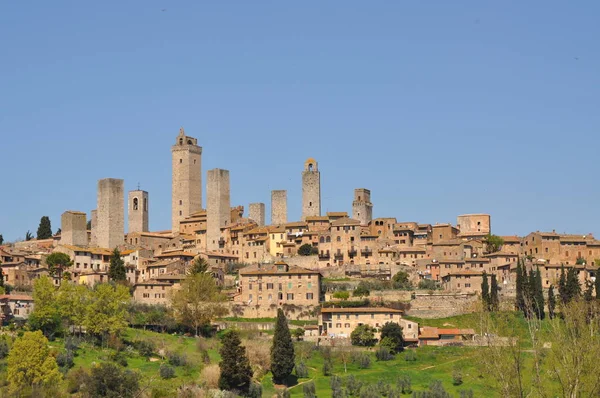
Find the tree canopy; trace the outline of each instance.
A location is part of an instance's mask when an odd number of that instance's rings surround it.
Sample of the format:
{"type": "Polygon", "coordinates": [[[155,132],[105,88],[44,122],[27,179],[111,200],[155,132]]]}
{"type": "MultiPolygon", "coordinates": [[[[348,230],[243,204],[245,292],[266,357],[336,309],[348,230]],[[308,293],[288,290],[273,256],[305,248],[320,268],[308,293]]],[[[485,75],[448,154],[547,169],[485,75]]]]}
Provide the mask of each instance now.
{"type": "Polygon", "coordinates": [[[377,341],[374,334],[375,329],[368,325],[364,324],[356,327],[351,333],[351,341],[352,345],[361,346],[374,346],[377,341]]]}
{"type": "Polygon", "coordinates": [[[19,392],[25,388],[52,386],[60,382],[61,376],[59,369],[54,356],[50,354],[50,350],[48,346],[48,341],[39,330],[34,332],[25,332],[22,337],[18,337],[9,353],[7,361],[7,379],[10,385],[12,391],[19,392]]]}
{"type": "Polygon", "coordinates": [[[117,335],[127,327],[127,305],[130,299],[129,291],[124,285],[97,284],[92,291],[90,298],[85,310],[85,316],[83,320],[84,327],[88,333],[104,338],[110,335],[117,335]]]}
{"type": "Polygon", "coordinates": [[[46,263],[48,267],[50,275],[55,276],[61,277],[63,271],[67,268],[71,267],[73,263],[69,256],[67,254],[60,252],[54,252],[46,257],[46,263]]]}
{"type": "Polygon", "coordinates": [[[110,262],[108,274],[110,280],[117,282],[123,282],[127,280],[126,274],[126,270],[124,262],[119,251],[116,247],[110,257],[110,262]]]}
{"type": "Polygon", "coordinates": [[[392,351],[397,353],[403,351],[404,347],[404,340],[402,331],[402,327],[397,323],[393,322],[386,322],[381,329],[381,343],[384,344],[384,339],[387,343],[387,345],[392,351]]]}
{"type": "Polygon", "coordinates": [[[221,371],[219,382],[219,388],[223,390],[234,391],[244,395],[248,392],[253,374],[248,357],[247,356],[245,347],[243,347],[237,331],[231,330],[226,333],[222,340],[222,346],[220,350],[221,360],[219,367],[221,371]]]}
{"type": "Polygon", "coordinates": [[[318,248],[315,247],[308,243],[306,243],[299,247],[298,252],[299,256],[309,256],[314,254],[318,254],[318,248]]]}
{"type": "Polygon", "coordinates": [[[39,228],[38,226],[37,233],[37,239],[39,240],[44,239],[48,239],[52,237],[52,233],[51,224],[50,220],[48,216],[43,216],[40,221],[39,228]]]}
{"type": "Polygon", "coordinates": [[[488,234],[485,238],[486,248],[488,253],[491,253],[498,252],[501,248],[504,243],[504,239],[499,236],[491,234],[488,234]]]}
{"type": "Polygon", "coordinates": [[[197,257],[190,268],[189,273],[193,275],[195,274],[199,274],[204,273],[209,269],[209,265],[207,261],[201,257],[197,257]]]}
{"type": "Polygon", "coordinates": [[[56,290],[50,278],[45,276],[35,280],[33,286],[33,293],[34,307],[29,319],[30,326],[35,330],[41,330],[45,336],[53,336],[60,328],[61,321],[59,309],[56,297],[56,290]]]}

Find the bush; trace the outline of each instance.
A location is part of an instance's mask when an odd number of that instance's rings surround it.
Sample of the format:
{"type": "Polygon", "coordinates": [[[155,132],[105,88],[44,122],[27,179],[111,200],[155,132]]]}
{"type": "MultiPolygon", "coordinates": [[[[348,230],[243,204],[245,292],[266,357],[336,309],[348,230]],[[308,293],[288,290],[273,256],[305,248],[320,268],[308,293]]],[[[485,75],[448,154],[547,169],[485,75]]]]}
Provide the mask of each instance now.
{"type": "Polygon", "coordinates": [[[359,398],[380,398],[381,394],[379,393],[377,385],[367,385],[366,387],[362,389],[359,395],[359,398]]]}
{"type": "Polygon", "coordinates": [[[277,392],[277,398],[290,398],[291,395],[288,389],[287,388],[283,388],[285,389],[279,390],[277,392]]]}
{"type": "Polygon", "coordinates": [[[147,358],[151,356],[155,351],[155,347],[153,343],[149,341],[143,340],[138,340],[138,341],[133,342],[134,348],[136,348],[140,356],[147,358]]]}
{"type": "Polygon", "coordinates": [[[218,364],[211,365],[205,366],[202,370],[200,374],[200,380],[205,387],[210,388],[218,388],[219,384],[220,372],[220,368],[218,364]]]}
{"type": "Polygon", "coordinates": [[[474,398],[474,394],[472,390],[460,390],[459,393],[459,397],[462,398],[474,398]]]}
{"type": "Polygon", "coordinates": [[[316,398],[316,388],[314,382],[315,381],[310,381],[310,382],[303,384],[303,396],[306,398],[316,398]]]}
{"type": "Polygon", "coordinates": [[[328,360],[327,357],[324,361],[322,370],[324,376],[331,376],[333,369],[332,363],[330,357],[328,360]]]}
{"type": "Polygon", "coordinates": [[[393,360],[394,358],[394,354],[389,348],[384,346],[380,346],[377,350],[375,354],[376,357],[378,361],[386,361],[393,360]]]}
{"type": "Polygon", "coordinates": [[[409,350],[405,352],[404,357],[405,361],[416,361],[417,359],[416,352],[413,350],[409,350]]]}
{"type": "Polygon", "coordinates": [[[359,394],[363,384],[361,381],[356,379],[354,375],[350,375],[346,378],[345,382],[346,388],[349,396],[356,396],[359,394]]]}
{"type": "Polygon", "coordinates": [[[418,287],[419,289],[428,290],[435,290],[440,288],[439,284],[435,281],[427,279],[422,279],[424,280],[419,281],[418,287]]]}
{"type": "Polygon", "coordinates": [[[307,378],[308,376],[308,369],[304,362],[302,361],[301,361],[295,366],[296,376],[299,378],[307,378]]]}
{"type": "Polygon", "coordinates": [[[370,290],[368,286],[368,285],[363,282],[360,282],[356,288],[354,289],[353,294],[354,297],[366,297],[370,295],[370,290]]]}
{"type": "Polygon", "coordinates": [[[250,398],[261,398],[262,396],[262,388],[261,384],[255,383],[251,383],[249,387],[248,395],[246,395],[250,398]]]}
{"type": "Polygon", "coordinates": [[[65,338],[65,344],[64,342],[65,350],[69,351],[75,354],[75,352],[79,349],[80,339],[74,336],[69,336],[65,338]]]}
{"type": "Polygon", "coordinates": [[[351,333],[351,341],[352,345],[361,346],[374,346],[377,341],[374,336],[375,330],[374,328],[368,325],[364,324],[365,325],[360,325],[355,328],[351,333]]]}
{"type": "Polygon", "coordinates": [[[453,383],[454,386],[458,386],[462,384],[463,382],[463,376],[462,372],[459,368],[455,368],[452,373],[453,383]]]}
{"type": "Polygon", "coordinates": [[[330,386],[332,390],[340,390],[342,387],[342,380],[339,376],[333,375],[330,380],[330,386]]]}
{"type": "Polygon", "coordinates": [[[175,369],[172,367],[166,364],[161,364],[159,372],[162,379],[170,379],[175,377],[175,369]]]}
{"type": "Polygon", "coordinates": [[[352,361],[357,364],[359,368],[364,369],[366,369],[370,367],[371,363],[371,357],[366,353],[362,352],[358,352],[353,355],[352,361]]]}
{"type": "Polygon", "coordinates": [[[346,300],[350,297],[350,293],[347,291],[337,291],[332,294],[333,298],[337,299],[346,300]]]}
{"type": "Polygon", "coordinates": [[[8,342],[6,338],[3,335],[1,339],[0,337],[0,359],[3,359],[7,357],[10,349],[9,348],[8,342]]]}
{"type": "Polygon", "coordinates": [[[110,356],[110,359],[114,362],[118,364],[123,367],[127,367],[128,365],[127,359],[126,359],[125,355],[121,352],[116,352],[110,356]]]}
{"type": "Polygon", "coordinates": [[[410,289],[413,287],[412,284],[409,279],[409,274],[404,271],[400,271],[394,275],[392,279],[393,283],[393,288],[396,289],[410,289]]]}
{"type": "Polygon", "coordinates": [[[383,396],[387,397],[392,391],[392,387],[381,379],[377,382],[376,386],[377,390],[381,397],[382,396],[383,396]]]}
{"type": "Polygon", "coordinates": [[[92,368],[89,380],[87,391],[90,396],[97,397],[109,397],[132,398],[139,392],[139,383],[140,377],[138,373],[129,370],[125,370],[111,363],[101,363],[100,365],[92,368]]]}
{"type": "Polygon", "coordinates": [[[176,354],[178,353],[169,352],[168,354],[167,352],[168,363],[171,365],[176,367],[181,366],[185,366],[187,362],[185,354],[176,354]]]}
{"type": "Polygon", "coordinates": [[[78,368],[67,373],[66,382],[66,386],[68,394],[74,394],[82,390],[89,382],[90,376],[88,372],[82,368],[78,368]]]}
{"type": "Polygon", "coordinates": [[[405,374],[406,375],[400,375],[398,378],[397,382],[397,386],[401,393],[404,394],[408,394],[412,393],[411,378],[410,376],[405,374]]]}
{"type": "Polygon", "coordinates": [[[57,355],[56,360],[58,366],[63,369],[67,370],[73,367],[74,366],[73,357],[73,353],[69,351],[65,351],[67,352],[62,352],[57,355]]]}
{"type": "Polygon", "coordinates": [[[318,254],[318,248],[313,246],[310,244],[306,243],[301,246],[298,250],[298,255],[303,256],[307,256],[314,255],[318,254]]]}

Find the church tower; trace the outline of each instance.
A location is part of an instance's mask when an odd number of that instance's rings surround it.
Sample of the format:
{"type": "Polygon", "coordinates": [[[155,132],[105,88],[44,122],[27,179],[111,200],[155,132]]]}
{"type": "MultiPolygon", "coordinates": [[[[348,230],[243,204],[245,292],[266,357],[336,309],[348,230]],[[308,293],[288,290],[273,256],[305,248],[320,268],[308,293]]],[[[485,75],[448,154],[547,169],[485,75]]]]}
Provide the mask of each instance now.
{"type": "Polygon", "coordinates": [[[172,146],[172,231],[174,234],[179,233],[179,222],[190,215],[202,209],[202,191],[201,162],[202,148],[197,145],[197,139],[186,135],[183,128],[181,128],[177,137],[175,145],[172,146]]]}
{"type": "Polygon", "coordinates": [[[315,159],[309,157],[304,164],[304,170],[302,173],[302,220],[306,220],[306,217],[313,216],[321,216],[321,204],[320,181],[320,173],[318,170],[318,165],[315,159]]]}
{"type": "Polygon", "coordinates": [[[139,189],[128,192],[128,229],[129,233],[138,232],[149,232],[148,192],[139,189]]]}

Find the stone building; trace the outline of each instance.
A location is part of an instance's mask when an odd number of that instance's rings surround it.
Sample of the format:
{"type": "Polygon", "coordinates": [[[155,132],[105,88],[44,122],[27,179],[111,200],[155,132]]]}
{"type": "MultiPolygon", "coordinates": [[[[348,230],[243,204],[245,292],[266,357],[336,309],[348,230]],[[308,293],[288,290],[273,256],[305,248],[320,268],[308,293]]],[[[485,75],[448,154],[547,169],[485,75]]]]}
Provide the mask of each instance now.
{"type": "Polygon", "coordinates": [[[402,318],[403,311],[390,308],[380,307],[344,308],[332,308],[321,308],[318,322],[320,335],[338,338],[349,338],[353,330],[360,325],[367,325],[379,329],[388,322],[394,322],[403,326],[403,335],[414,341],[416,333],[418,335],[418,324],[415,322],[404,320],[402,318]]]}
{"type": "Polygon", "coordinates": [[[360,221],[362,226],[367,226],[372,220],[372,215],[373,205],[370,200],[371,196],[370,190],[363,188],[359,188],[354,190],[354,200],[352,206],[352,218],[360,221]]]}
{"type": "Polygon", "coordinates": [[[265,204],[263,203],[251,203],[249,206],[249,216],[248,216],[252,221],[256,222],[258,226],[264,226],[265,224],[265,204]]]}
{"type": "Polygon", "coordinates": [[[221,228],[225,227],[230,225],[231,219],[230,192],[230,183],[229,170],[217,169],[208,170],[207,181],[207,251],[216,251],[221,248],[219,242],[221,239],[221,228]]]}
{"type": "Polygon", "coordinates": [[[554,231],[550,232],[541,232],[537,231],[530,234],[523,238],[521,247],[523,256],[528,256],[537,260],[543,260],[547,263],[552,264],[558,264],[573,265],[577,263],[581,264],[593,264],[595,259],[600,259],[600,242],[595,239],[592,234],[582,235],[559,234],[554,231]]]}
{"type": "Polygon", "coordinates": [[[337,265],[348,264],[355,264],[355,259],[359,256],[359,252],[361,241],[360,239],[361,233],[360,221],[346,217],[336,220],[331,223],[331,246],[333,259],[333,263],[337,265]]]}
{"type": "Polygon", "coordinates": [[[128,198],[128,227],[129,233],[136,232],[148,232],[149,230],[148,192],[140,190],[129,191],[128,198]]]}
{"type": "Polygon", "coordinates": [[[186,135],[182,127],[172,148],[172,232],[175,234],[179,232],[180,221],[192,214],[202,209],[202,180],[201,163],[202,147],[198,146],[197,139],[186,135]]]}
{"type": "Polygon", "coordinates": [[[292,304],[298,306],[319,306],[321,295],[321,276],[319,272],[289,265],[281,261],[273,264],[259,264],[247,267],[239,271],[241,295],[241,301],[247,305],[272,306],[276,308],[285,304],[292,304]]]}
{"type": "Polygon", "coordinates": [[[61,216],[61,228],[60,243],[68,245],[79,245],[86,246],[88,245],[87,222],[87,217],[86,213],[75,211],[66,211],[61,216]]]}
{"type": "Polygon", "coordinates": [[[483,237],[491,233],[491,218],[489,214],[468,214],[464,215],[459,215],[457,218],[457,228],[460,232],[460,236],[465,238],[478,237],[483,237]]]}
{"type": "Polygon", "coordinates": [[[304,164],[304,170],[302,173],[302,220],[306,220],[306,217],[313,216],[321,216],[321,203],[320,180],[320,173],[318,170],[318,165],[315,159],[309,157],[304,164]]]}
{"type": "Polygon", "coordinates": [[[271,225],[282,225],[287,223],[287,190],[273,190],[271,193],[271,225]]]}
{"type": "Polygon", "coordinates": [[[464,271],[458,271],[447,274],[441,278],[444,288],[451,291],[465,293],[477,293],[481,292],[481,286],[483,279],[483,272],[479,271],[466,270],[464,271]]]}
{"type": "Polygon", "coordinates": [[[97,235],[96,237],[97,231],[97,210],[96,209],[92,210],[91,209],[91,213],[90,217],[91,221],[90,242],[90,246],[97,246],[97,235]]]}
{"type": "Polygon", "coordinates": [[[121,179],[106,178],[98,181],[97,212],[97,219],[96,238],[98,247],[112,249],[124,243],[124,181],[121,179]]]}

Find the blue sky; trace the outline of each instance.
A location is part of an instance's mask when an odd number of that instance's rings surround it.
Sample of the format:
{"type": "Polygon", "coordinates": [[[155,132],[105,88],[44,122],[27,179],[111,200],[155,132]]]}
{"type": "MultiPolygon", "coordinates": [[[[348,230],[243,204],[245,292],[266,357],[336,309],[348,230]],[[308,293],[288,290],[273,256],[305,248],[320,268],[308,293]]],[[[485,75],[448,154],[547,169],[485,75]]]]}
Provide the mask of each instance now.
{"type": "Polygon", "coordinates": [[[25,1],[2,1],[0,18],[0,162],[2,169],[0,204],[0,232],[8,241],[24,237],[26,230],[36,231],[41,216],[50,215],[54,229],[59,228],[61,212],[70,209],[88,212],[95,207],[97,180],[104,177],[125,178],[126,191],[140,186],[150,192],[150,225],[153,230],[170,228],[170,149],[181,126],[203,146],[203,171],[217,167],[231,171],[232,205],[261,201],[269,205],[271,189],[288,189],[289,220],[300,218],[302,165],[306,157],[316,157],[322,173],[322,211],[351,211],[353,188],[371,188],[375,216],[395,216],[399,221],[456,222],[456,214],[490,212],[495,234],[522,234],[537,230],[600,234],[600,187],[597,164],[600,120],[600,54],[598,50],[600,3],[593,1],[377,1],[286,2],[276,1],[25,1]]]}

